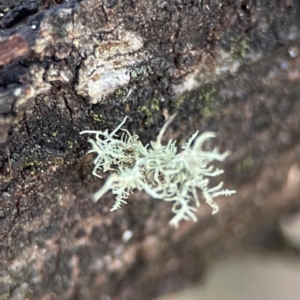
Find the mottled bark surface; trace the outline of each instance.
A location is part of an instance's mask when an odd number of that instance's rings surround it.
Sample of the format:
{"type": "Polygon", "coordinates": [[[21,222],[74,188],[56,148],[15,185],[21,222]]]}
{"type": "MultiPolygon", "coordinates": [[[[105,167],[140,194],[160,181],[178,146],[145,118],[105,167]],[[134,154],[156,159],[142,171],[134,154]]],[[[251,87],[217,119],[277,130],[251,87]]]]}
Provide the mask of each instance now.
{"type": "Polygon", "coordinates": [[[299,124],[300,114],[300,2],[296,0],[208,1],[204,0],[150,1],[87,0],[83,1],[10,1],[0,0],[0,194],[0,299],[149,299],[202,279],[206,263],[218,256],[249,248],[274,245],[279,240],[276,234],[276,225],[281,215],[297,210],[299,206],[300,182],[300,128],[299,124]],[[85,155],[88,148],[86,138],[78,135],[84,129],[113,129],[127,114],[130,118],[125,127],[138,134],[145,144],[155,138],[164,122],[165,115],[179,112],[165,137],[177,138],[181,144],[197,129],[216,131],[216,143],[222,151],[229,149],[233,153],[226,162],[224,179],[227,187],[237,189],[235,197],[217,199],[222,212],[213,216],[209,207],[204,204],[199,210],[197,223],[184,222],[177,231],[167,225],[172,216],[170,204],[156,201],[142,192],[135,193],[123,208],[113,213],[108,212],[114,200],[110,193],[95,204],[90,197],[104,182],[91,176],[93,155],[85,155]]]}

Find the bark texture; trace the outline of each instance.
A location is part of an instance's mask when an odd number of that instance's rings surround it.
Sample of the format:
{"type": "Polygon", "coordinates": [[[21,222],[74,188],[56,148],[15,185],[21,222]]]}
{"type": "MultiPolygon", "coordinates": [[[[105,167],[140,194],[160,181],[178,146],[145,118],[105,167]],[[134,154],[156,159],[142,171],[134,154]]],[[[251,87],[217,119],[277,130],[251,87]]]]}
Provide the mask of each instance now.
{"type": "Polygon", "coordinates": [[[168,1],[128,0],[10,1],[0,0],[0,167],[0,299],[149,299],[201,279],[207,262],[219,256],[250,247],[272,246],[280,240],[276,234],[276,224],[282,215],[299,209],[300,181],[300,98],[300,2],[296,0],[255,0],[233,1],[184,0],[168,1]],[[231,150],[232,154],[226,162],[224,179],[227,187],[237,189],[237,196],[217,200],[222,210],[217,216],[211,216],[210,208],[203,204],[198,214],[199,223],[185,222],[176,231],[167,225],[172,215],[170,205],[152,199],[142,192],[136,193],[123,208],[113,213],[109,212],[114,199],[109,193],[97,203],[91,202],[91,196],[104,182],[91,175],[93,155],[86,155],[88,147],[85,137],[80,137],[79,132],[86,129],[113,130],[127,114],[131,120],[125,125],[146,143],[154,139],[167,116],[177,112],[177,116],[166,135],[184,142],[196,129],[216,131],[220,150],[231,150]]]}

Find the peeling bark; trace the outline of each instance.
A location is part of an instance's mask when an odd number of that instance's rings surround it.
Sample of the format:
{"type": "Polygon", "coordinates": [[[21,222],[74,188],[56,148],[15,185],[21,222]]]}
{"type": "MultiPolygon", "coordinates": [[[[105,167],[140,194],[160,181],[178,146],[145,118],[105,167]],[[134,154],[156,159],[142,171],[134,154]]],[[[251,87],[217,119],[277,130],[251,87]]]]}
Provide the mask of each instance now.
{"type": "Polygon", "coordinates": [[[0,191],[0,299],[148,299],[202,279],[207,261],[243,249],[275,245],[269,239],[276,230],[277,222],[282,215],[299,209],[300,177],[299,156],[300,82],[300,1],[200,1],[195,0],[159,1],[76,0],[64,1],[4,1],[0,2],[0,191]],[[185,222],[177,231],[167,226],[172,214],[168,203],[161,203],[140,192],[130,198],[129,203],[117,212],[109,212],[114,197],[108,194],[96,204],[91,201],[91,196],[104,182],[91,175],[93,155],[86,155],[88,147],[85,138],[78,135],[84,129],[114,129],[127,114],[130,118],[126,128],[138,134],[143,142],[147,143],[155,138],[164,121],[165,115],[179,113],[167,134],[181,143],[197,129],[216,131],[218,148],[233,152],[227,162],[224,179],[229,187],[238,190],[237,196],[217,200],[222,210],[215,217],[204,203],[199,210],[197,223],[185,222]]]}

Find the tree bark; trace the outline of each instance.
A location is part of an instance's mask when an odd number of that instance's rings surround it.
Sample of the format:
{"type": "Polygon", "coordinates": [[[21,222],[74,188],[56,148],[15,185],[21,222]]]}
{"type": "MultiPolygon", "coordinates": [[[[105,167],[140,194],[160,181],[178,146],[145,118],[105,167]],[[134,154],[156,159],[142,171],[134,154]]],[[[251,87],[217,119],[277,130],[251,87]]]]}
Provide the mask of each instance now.
{"type": "Polygon", "coordinates": [[[229,1],[187,0],[165,1],[132,0],[4,1],[0,2],[0,179],[0,299],[150,299],[202,279],[207,261],[248,248],[271,247],[281,239],[275,233],[280,216],[299,209],[300,179],[299,154],[300,120],[300,2],[296,0],[268,1],[259,0],[229,1]],[[185,222],[176,230],[167,225],[173,214],[169,204],[152,199],[143,192],[136,192],[122,208],[114,213],[109,211],[115,199],[108,193],[96,204],[90,198],[105,181],[91,176],[93,155],[85,155],[89,148],[86,138],[78,133],[85,129],[113,130],[127,114],[129,120],[125,126],[130,132],[135,132],[145,144],[155,139],[167,116],[177,112],[177,116],[165,136],[183,143],[198,129],[202,132],[209,130],[217,133],[216,143],[222,151],[230,150],[232,154],[226,161],[224,180],[228,188],[237,189],[237,194],[229,198],[217,198],[221,211],[212,217],[210,207],[203,204],[198,211],[198,223],[185,222]]]}

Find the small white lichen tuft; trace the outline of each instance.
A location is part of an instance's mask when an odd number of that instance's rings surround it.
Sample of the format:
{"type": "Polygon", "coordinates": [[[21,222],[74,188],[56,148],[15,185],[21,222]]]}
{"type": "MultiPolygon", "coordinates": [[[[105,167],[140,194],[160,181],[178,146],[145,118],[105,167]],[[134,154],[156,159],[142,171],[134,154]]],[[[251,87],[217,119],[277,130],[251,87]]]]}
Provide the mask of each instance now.
{"type": "Polygon", "coordinates": [[[152,141],[145,146],[139,141],[137,135],[132,135],[125,129],[121,128],[126,121],[127,116],[113,132],[103,131],[93,131],[87,130],[80,133],[95,134],[95,139],[88,139],[93,148],[88,152],[97,154],[94,163],[93,175],[101,177],[98,172],[112,171],[105,184],[94,196],[94,201],[98,201],[110,189],[116,197],[116,201],[111,210],[118,209],[135,189],[145,190],[151,197],[173,203],[172,211],[175,215],[170,222],[171,225],[177,227],[180,221],[190,219],[197,221],[196,212],[201,203],[198,197],[198,190],[200,190],[204,199],[213,209],[213,215],[220,209],[213,199],[219,195],[228,196],[234,194],[235,190],[222,189],[223,181],[213,187],[209,187],[209,178],[217,176],[225,172],[216,168],[212,165],[213,160],[224,161],[230,152],[219,153],[217,149],[206,151],[202,147],[205,141],[216,136],[211,132],[206,132],[198,136],[198,130],[182,148],[182,152],[178,153],[176,145],[176,141],[170,140],[166,145],[162,145],[161,140],[168,125],[173,121],[174,115],[165,123],[158,136],[156,141],[152,141]],[[119,140],[116,135],[117,131],[123,131],[119,140]]]}

